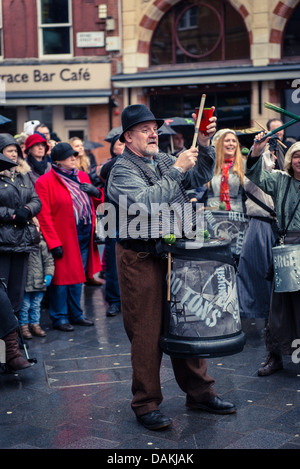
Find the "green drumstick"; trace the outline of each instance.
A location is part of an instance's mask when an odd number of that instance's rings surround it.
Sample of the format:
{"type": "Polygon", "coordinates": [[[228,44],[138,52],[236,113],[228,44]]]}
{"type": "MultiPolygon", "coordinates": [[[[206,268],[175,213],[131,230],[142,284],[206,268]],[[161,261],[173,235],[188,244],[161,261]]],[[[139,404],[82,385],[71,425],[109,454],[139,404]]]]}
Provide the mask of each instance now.
{"type": "MultiPolygon", "coordinates": [[[[284,129],[300,121],[300,117],[298,120],[294,119],[282,125],[277,128],[272,130],[268,132],[259,140],[262,141],[271,136],[275,134],[279,131],[284,129]]],[[[255,141],[257,141],[256,138],[255,141]]]]}
{"type": "Polygon", "coordinates": [[[268,102],[264,103],[264,105],[267,108],[283,114],[292,118],[297,121],[300,121],[300,116],[294,114],[279,107],[272,104],[268,102]]]}

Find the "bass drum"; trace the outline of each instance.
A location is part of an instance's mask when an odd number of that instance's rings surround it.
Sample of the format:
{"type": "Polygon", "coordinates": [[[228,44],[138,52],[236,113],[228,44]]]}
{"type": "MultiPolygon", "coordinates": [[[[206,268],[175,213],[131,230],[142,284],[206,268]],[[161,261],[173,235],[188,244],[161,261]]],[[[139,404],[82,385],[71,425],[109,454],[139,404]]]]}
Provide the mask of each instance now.
{"type": "Polygon", "coordinates": [[[220,238],[207,240],[201,249],[193,249],[193,241],[185,242],[177,242],[169,248],[172,254],[172,268],[170,282],[171,294],[170,301],[166,301],[164,307],[164,334],[161,338],[161,345],[165,353],[178,358],[197,357],[214,357],[234,354],[242,351],[245,343],[245,336],[241,328],[235,273],[229,240],[220,238]]]}

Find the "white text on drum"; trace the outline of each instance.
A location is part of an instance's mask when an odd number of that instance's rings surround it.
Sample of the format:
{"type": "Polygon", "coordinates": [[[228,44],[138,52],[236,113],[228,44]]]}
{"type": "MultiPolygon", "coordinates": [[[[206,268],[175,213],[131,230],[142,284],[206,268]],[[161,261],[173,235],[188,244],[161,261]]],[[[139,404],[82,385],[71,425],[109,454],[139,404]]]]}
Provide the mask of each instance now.
{"type": "Polygon", "coordinates": [[[291,254],[279,255],[274,255],[274,266],[278,267],[276,268],[281,268],[293,266],[295,265],[295,258],[293,253],[289,253],[291,254]]]}

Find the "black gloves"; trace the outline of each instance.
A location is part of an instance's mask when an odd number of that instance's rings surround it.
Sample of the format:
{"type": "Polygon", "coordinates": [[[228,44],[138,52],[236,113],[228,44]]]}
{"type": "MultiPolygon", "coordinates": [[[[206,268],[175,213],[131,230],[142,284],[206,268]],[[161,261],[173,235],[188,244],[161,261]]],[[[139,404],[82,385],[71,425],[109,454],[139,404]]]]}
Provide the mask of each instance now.
{"type": "Polygon", "coordinates": [[[54,259],[61,259],[63,256],[63,250],[62,246],[59,246],[54,248],[51,250],[52,256],[53,254],[54,259]]]}
{"type": "Polygon", "coordinates": [[[86,183],[81,183],[80,185],[80,189],[85,192],[90,196],[97,198],[100,198],[100,193],[98,189],[94,186],[92,184],[86,183]]]}
{"type": "Polygon", "coordinates": [[[14,213],[13,220],[17,225],[25,225],[31,216],[31,214],[30,210],[24,207],[19,207],[21,208],[16,209],[14,213]]]}

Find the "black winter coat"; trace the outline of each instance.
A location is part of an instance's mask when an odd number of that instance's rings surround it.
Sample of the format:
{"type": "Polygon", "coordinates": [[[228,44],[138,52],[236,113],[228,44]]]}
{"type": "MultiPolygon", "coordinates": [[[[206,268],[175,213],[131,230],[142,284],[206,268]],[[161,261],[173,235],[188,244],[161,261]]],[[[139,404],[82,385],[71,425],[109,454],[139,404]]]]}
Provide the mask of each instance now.
{"type": "Polygon", "coordinates": [[[6,171],[0,172],[0,252],[31,252],[38,249],[40,237],[35,225],[32,220],[41,210],[42,205],[40,200],[29,177],[30,166],[22,158],[18,158],[18,166],[14,169],[15,173],[13,177],[8,177],[9,172],[6,171]],[[31,217],[25,225],[18,225],[14,222],[13,217],[15,209],[26,206],[30,209],[31,217]]]}

